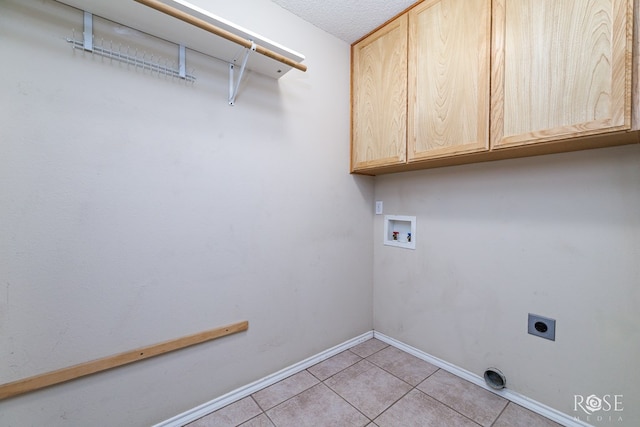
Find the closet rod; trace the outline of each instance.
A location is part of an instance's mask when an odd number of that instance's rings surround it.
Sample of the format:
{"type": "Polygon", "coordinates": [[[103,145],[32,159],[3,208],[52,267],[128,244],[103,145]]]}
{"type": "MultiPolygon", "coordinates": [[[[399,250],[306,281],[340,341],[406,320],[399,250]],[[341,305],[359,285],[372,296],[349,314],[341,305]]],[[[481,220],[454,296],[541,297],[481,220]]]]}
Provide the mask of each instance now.
{"type": "MultiPolygon", "coordinates": [[[[251,41],[239,36],[180,10],[164,4],[156,0],[134,0],[137,2],[169,15],[197,27],[235,43],[240,45],[251,50],[253,43],[251,41]]],[[[256,52],[282,63],[304,72],[307,70],[307,66],[299,63],[262,46],[256,45],[256,52]]]]}
{"type": "Polygon", "coordinates": [[[0,385],[0,400],[33,391],[79,378],[163,354],[190,346],[247,330],[249,321],[242,321],[236,323],[202,332],[129,351],[42,374],[0,385]]]}

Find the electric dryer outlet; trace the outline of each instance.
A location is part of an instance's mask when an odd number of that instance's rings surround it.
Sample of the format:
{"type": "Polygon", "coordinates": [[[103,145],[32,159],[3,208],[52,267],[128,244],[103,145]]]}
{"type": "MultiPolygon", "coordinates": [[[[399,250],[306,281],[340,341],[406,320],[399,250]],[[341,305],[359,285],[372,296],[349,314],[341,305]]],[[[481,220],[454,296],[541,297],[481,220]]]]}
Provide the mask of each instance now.
{"type": "Polygon", "coordinates": [[[555,341],[556,320],[542,316],[537,315],[529,313],[528,316],[528,333],[537,336],[553,341],[555,341]]]}

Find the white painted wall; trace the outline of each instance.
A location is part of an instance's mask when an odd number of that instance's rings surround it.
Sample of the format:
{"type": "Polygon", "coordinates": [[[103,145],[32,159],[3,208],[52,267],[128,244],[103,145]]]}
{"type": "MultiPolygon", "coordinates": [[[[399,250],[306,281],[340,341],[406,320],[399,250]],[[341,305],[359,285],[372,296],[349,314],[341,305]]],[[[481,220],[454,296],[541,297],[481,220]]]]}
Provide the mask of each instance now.
{"type": "MultiPolygon", "coordinates": [[[[3,58],[0,109],[0,383],[10,381],[245,319],[251,321],[248,332],[31,394],[0,401],[0,425],[147,425],[159,422],[373,328],[479,375],[490,365],[503,369],[511,389],[572,415],[574,394],[623,394],[623,423],[601,424],[634,426],[640,418],[640,330],[640,265],[640,146],[631,146],[367,178],[349,175],[349,47],[265,0],[245,2],[201,1],[222,16],[307,55],[308,73],[292,71],[278,81],[248,74],[235,107],[226,106],[227,66],[189,51],[188,64],[196,69],[198,81],[193,87],[73,51],[63,39],[81,31],[82,13],[49,0],[28,1],[2,0],[0,7],[0,54],[3,58]],[[385,202],[385,212],[418,216],[416,251],[382,246],[382,217],[371,218],[374,198],[385,202]],[[558,319],[557,342],[546,341],[525,334],[528,311],[558,319]]],[[[107,39],[131,38],[132,43],[169,58],[177,54],[173,45],[97,20],[96,31],[107,39]]]]}
{"type": "Polygon", "coordinates": [[[417,215],[416,251],[383,246],[383,217],[378,215],[374,222],[374,328],[380,332],[481,376],[487,367],[497,367],[506,375],[508,388],[585,421],[585,412],[574,412],[574,395],[623,395],[623,412],[608,413],[601,423],[593,415],[589,422],[595,425],[636,426],[640,417],[640,285],[640,145],[446,168],[376,177],[375,199],[384,201],[385,214],[417,215]],[[527,335],[527,316],[529,312],[557,319],[556,342],[527,335]]]}
{"type": "MultiPolygon", "coordinates": [[[[0,426],[142,426],[161,421],[372,329],[372,221],[373,179],[349,175],[349,46],[265,0],[207,2],[215,13],[307,55],[308,73],[292,71],[278,81],[250,73],[242,84],[236,107],[227,106],[227,66],[188,50],[187,62],[199,78],[194,87],[72,50],[63,38],[82,32],[82,12],[49,0],[30,1],[4,0],[0,4],[0,54],[3,63],[0,84],[0,336],[0,384],[245,319],[251,323],[247,332],[55,387],[0,402],[0,426]]],[[[177,58],[177,46],[96,19],[95,32],[106,40],[126,38],[132,46],[170,58],[177,58]]]]}

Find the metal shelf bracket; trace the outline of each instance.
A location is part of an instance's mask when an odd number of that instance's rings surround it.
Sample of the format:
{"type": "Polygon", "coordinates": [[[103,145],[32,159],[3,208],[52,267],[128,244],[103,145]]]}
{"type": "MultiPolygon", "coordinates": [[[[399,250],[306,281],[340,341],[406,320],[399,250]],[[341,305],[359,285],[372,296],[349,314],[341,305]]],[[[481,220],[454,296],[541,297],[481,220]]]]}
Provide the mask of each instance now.
{"type": "Polygon", "coordinates": [[[255,52],[257,48],[256,44],[251,40],[251,44],[250,48],[245,49],[245,51],[240,68],[239,74],[237,79],[235,79],[235,64],[230,62],[229,66],[229,99],[228,101],[230,106],[234,106],[238,91],[246,66],[249,56],[251,52],[255,52]]]}
{"type": "Polygon", "coordinates": [[[123,53],[122,46],[118,46],[115,50],[111,42],[108,47],[104,47],[104,40],[94,40],[93,29],[93,14],[84,10],[83,29],[83,40],[75,40],[75,30],[72,38],[67,38],[66,41],[71,44],[74,49],[80,49],[86,52],[130,65],[162,75],[183,80],[187,82],[194,83],[196,79],[193,75],[187,72],[186,65],[186,46],[179,44],[178,61],[177,68],[170,65],[168,61],[160,61],[159,57],[155,62],[152,54],[151,60],[147,60],[146,53],[142,52],[142,57],[139,56],[137,50],[132,55],[128,46],[123,53]]]}
{"type": "Polygon", "coordinates": [[[84,50],[92,52],[93,50],[93,16],[90,12],[84,11],[84,17],[83,21],[84,26],[83,33],[83,46],[84,50]]]}

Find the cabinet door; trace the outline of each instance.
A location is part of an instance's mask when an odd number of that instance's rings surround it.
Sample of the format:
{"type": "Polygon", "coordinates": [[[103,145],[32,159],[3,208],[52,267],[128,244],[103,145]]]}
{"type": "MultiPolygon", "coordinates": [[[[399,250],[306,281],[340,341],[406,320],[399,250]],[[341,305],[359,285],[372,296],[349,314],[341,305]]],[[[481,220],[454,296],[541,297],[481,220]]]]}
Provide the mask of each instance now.
{"type": "Polygon", "coordinates": [[[361,41],[352,47],[352,145],[351,149],[352,171],[359,171],[382,166],[406,163],[406,128],[407,30],[407,16],[403,15],[361,41]]]}
{"type": "Polygon", "coordinates": [[[631,106],[632,0],[494,0],[493,22],[491,148],[509,147],[630,129],[631,106]]]}
{"type": "Polygon", "coordinates": [[[408,110],[408,159],[412,161],[488,150],[489,144],[490,44],[491,22],[491,11],[490,0],[435,0],[423,2],[411,10],[409,15],[408,110]]]}

